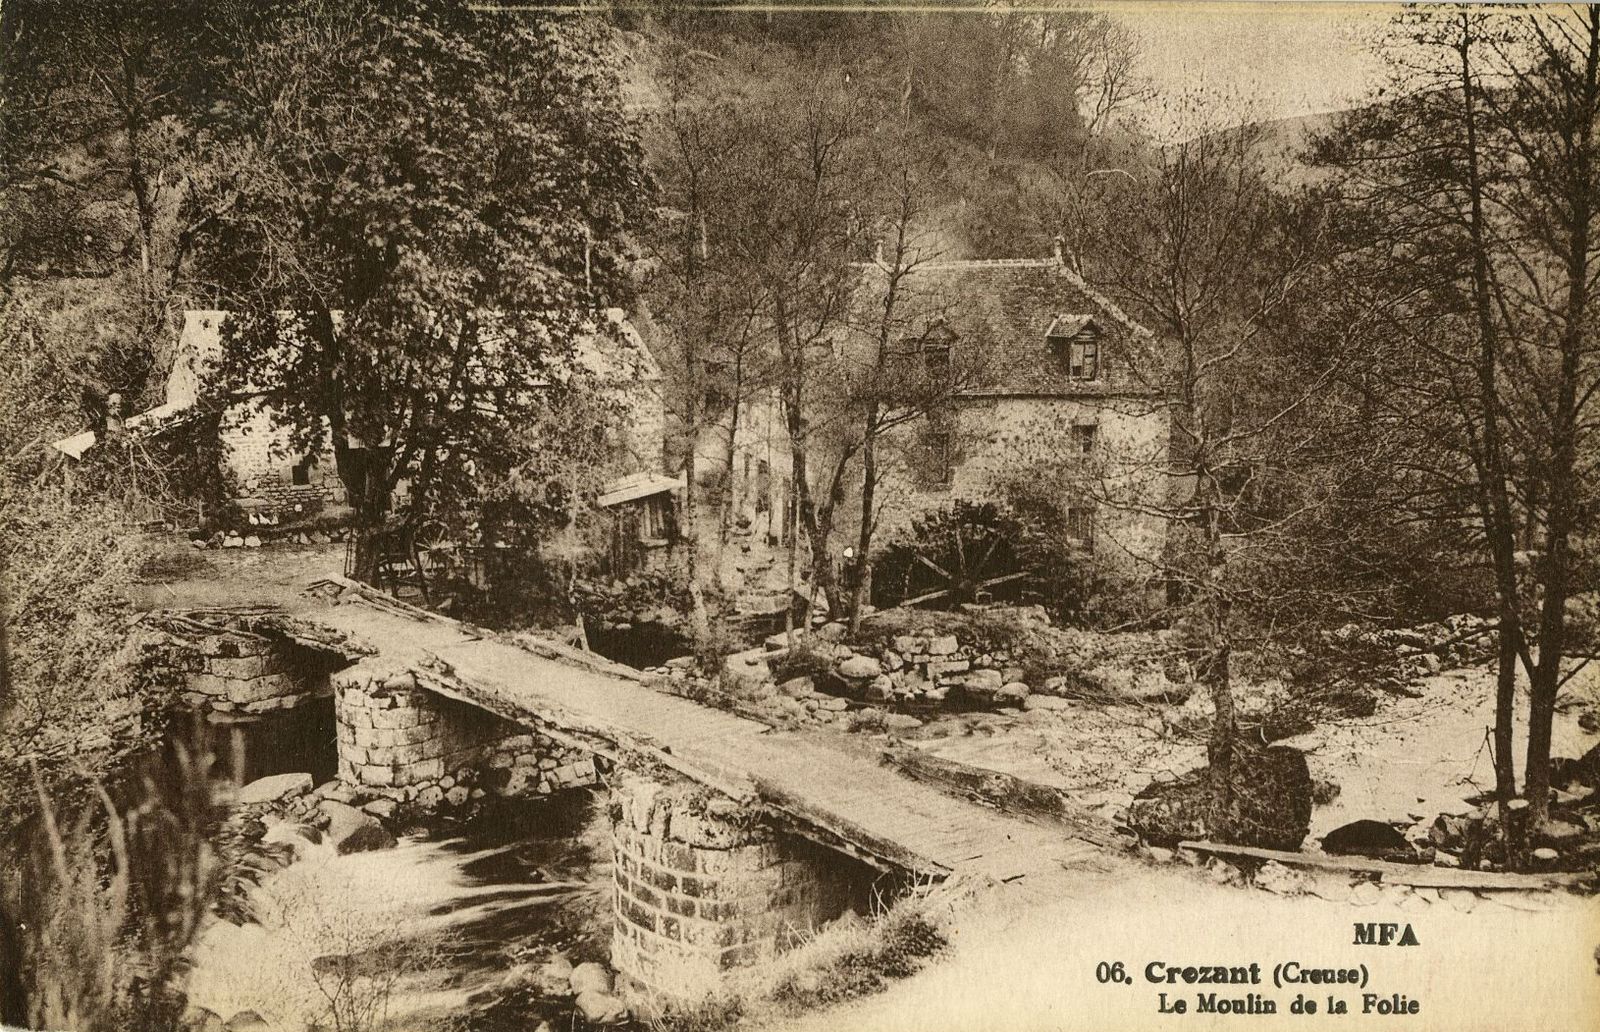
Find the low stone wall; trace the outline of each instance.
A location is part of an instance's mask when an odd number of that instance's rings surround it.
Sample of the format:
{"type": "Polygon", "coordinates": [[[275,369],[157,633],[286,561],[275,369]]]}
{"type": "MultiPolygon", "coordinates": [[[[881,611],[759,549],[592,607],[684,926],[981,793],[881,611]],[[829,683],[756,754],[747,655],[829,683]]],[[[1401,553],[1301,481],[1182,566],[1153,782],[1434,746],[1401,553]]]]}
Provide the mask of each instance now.
{"type": "Polygon", "coordinates": [[[460,806],[485,796],[530,796],[599,783],[602,762],[591,754],[419,686],[413,673],[363,662],[333,675],[340,780],[357,789],[430,808],[442,805],[460,806]]]}
{"type": "Polygon", "coordinates": [[[821,924],[840,915],[851,903],[850,888],[843,877],[830,877],[814,846],[781,835],[733,802],[686,783],[663,784],[635,774],[613,776],[611,808],[614,842],[615,919],[611,963],[619,973],[623,994],[631,1000],[650,1004],[698,998],[716,987],[726,970],[763,963],[821,924]]]}

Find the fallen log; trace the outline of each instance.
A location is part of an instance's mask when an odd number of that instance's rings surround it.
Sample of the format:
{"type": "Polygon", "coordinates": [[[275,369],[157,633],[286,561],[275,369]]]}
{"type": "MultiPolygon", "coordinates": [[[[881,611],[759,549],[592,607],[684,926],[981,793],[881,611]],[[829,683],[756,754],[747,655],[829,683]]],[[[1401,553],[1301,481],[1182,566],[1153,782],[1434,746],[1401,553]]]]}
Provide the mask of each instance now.
{"type": "Polygon", "coordinates": [[[1426,864],[1408,864],[1349,856],[1332,856],[1192,840],[1179,842],[1179,848],[1225,856],[1245,857],[1338,872],[1378,874],[1383,881],[1425,888],[1457,888],[1479,890],[1543,890],[1593,881],[1595,874],[1583,872],[1554,872],[1543,874],[1525,874],[1444,868],[1426,864]]]}
{"type": "Polygon", "coordinates": [[[931,755],[913,747],[892,747],[883,753],[884,762],[911,778],[938,786],[1009,812],[1051,821],[1068,827],[1075,836],[1097,845],[1113,847],[1118,844],[1111,828],[1072,801],[1066,793],[1056,788],[1028,781],[1006,773],[972,766],[931,755]]]}

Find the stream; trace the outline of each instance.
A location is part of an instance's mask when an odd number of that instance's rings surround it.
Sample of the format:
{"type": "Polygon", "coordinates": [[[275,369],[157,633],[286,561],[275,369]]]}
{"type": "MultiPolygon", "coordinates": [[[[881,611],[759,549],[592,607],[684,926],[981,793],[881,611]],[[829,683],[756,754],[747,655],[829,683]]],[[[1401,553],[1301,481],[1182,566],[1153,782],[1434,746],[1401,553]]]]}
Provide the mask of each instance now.
{"type": "Polygon", "coordinates": [[[312,1026],[347,1029],[436,1027],[480,1030],[527,1029],[570,1012],[570,1002],[543,996],[528,986],[528,976],[550,950],[561,950],[574,962],[607,960],[610,929],[611,857],[603,796],[580,789],[543,799],[497,803],[466,823],[451,823],[401,837],[395,849],[339,856],[329,845],[296,840],[297,861],[263,878],[248,901],[255,920],[240,926],[218,919],[198,936],[188,988],[190,1004],[227,1018],[252,1010],[272,1029],[293,1032],[312,1026]]]}

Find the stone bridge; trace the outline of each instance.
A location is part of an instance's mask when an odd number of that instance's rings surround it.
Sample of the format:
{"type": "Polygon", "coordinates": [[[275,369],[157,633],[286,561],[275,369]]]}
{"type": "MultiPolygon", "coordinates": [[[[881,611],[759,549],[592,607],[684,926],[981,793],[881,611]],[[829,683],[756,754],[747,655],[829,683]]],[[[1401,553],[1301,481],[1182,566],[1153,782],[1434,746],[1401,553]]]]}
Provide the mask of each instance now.
{"type": "Polygon", "coordinates": [[[461,805],[488,795],[530,795],[601,783],[609,788],[615,881],[612,962],[635,1001],[698,997],[730,969],[761,963],[808,931],[863,902],[875,877],[931,881],[959,875],[1008,883],[1082,863],[1103,831],[1019,819],[910,779],[883,764],[880,751],[848,736],[788,731],[653,689],[634,670],[537,639],[496,636],[409,606],[348,581],[324,580],[288,608],[195,610],[176,617],[204,636],[203,661],[190,665],[188,700],[225,722],[331,695],[339,780],[365,797],[393,800],[395,808],[461,805]]]}

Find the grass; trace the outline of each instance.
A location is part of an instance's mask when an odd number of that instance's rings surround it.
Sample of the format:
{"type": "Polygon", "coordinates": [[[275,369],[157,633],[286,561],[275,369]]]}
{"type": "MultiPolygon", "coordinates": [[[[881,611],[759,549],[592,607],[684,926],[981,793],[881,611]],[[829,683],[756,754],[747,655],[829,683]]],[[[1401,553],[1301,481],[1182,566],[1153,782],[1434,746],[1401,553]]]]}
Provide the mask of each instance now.
{"type": "Polygon", "coordinates": [[[747,1025],[759,1025],[879,993],[896,980],[915,974],[950,945],[947,930],[957,908],[969,896],[964,886],[926,885],[891,903],[880,900],[871,919],[847,914],[766,965],[739,972],[723,991],[695,1003],[668,1009],[650,1023],[657,1032],[723,1032],[747,1025]]]}

